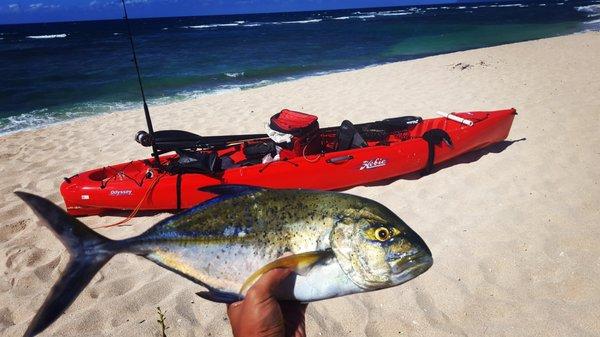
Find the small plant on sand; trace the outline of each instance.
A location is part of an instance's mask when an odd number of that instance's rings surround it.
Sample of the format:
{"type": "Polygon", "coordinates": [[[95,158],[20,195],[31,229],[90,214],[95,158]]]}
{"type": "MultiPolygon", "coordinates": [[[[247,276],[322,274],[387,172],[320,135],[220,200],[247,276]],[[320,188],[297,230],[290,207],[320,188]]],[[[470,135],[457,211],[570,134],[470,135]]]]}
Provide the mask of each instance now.
{"type": "Polygon", "coordinates": [[[159,317],[157,321],[159,324],[161,329],[162,337],[167,337],[166,334],[166,329],[168,329],[168,328],[165,323],[166,319],[166,317],[159,306],[157,308],[157,312],[159,317]]]}

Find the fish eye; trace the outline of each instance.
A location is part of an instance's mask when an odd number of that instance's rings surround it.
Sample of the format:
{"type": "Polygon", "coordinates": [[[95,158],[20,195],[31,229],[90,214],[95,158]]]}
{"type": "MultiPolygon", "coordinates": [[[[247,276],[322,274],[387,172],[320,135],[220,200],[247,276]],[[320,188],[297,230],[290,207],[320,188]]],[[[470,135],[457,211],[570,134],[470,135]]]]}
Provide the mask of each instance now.
{"type": "Polygon", "coordinates": [[[385,241],[389,239],[390,237],[390,231],[385,227],[380,227],[375,230],[375,236],[377,240],[381,241],[385,241]]]}

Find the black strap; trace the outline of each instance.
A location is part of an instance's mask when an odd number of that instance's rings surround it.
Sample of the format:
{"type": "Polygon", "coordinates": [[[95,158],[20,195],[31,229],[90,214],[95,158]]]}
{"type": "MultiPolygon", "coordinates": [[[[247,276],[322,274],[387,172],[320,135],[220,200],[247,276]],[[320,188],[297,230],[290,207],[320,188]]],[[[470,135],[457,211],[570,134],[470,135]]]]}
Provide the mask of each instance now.
{"type": "Polygon", "coordinates": [[[180,173],[177,174],[176,185],[176,207],[177,211],[181,210],[181,192],[182,174],[180,173]]]}
{"type": "Polygon", "coordinates": [[[442,141],[446,142],[449,146],[453,145],[452,141],[448,133],[441,129],[433,129],[424,133],[422,137],[424,140],[428,142],[428,159],[425,168],[421,171],[421,175],[424,176],[429,174],[433,172],[434,163],[435,155],[435,146],[440,144],[442,141]]]}

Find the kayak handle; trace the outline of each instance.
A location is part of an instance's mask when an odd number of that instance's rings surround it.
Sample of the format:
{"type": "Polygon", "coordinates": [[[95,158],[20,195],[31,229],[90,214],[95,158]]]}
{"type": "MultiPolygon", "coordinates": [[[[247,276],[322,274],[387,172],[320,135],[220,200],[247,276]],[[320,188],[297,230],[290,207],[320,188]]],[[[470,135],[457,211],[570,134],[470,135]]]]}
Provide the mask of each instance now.
{"type": "Polygon", "coordinates": [[[352,155],[347,155],[343,156],[330,158],[326,160],[327,163],[338,164],[344,162],[345,162],[354,158],[352,155]]]}

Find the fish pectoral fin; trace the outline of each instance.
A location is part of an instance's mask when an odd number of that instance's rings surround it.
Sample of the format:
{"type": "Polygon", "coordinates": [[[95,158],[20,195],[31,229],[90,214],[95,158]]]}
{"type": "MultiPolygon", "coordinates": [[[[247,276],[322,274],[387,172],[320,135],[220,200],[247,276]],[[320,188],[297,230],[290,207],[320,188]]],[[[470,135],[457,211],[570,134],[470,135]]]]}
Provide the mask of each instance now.
{"type": "Polygon", "coordinates": [[[245,294],[250,287],[264,274],[273,269],[282,268],[288,268],[293,270],[297,274],[302,275],[306,273],[315,265],[320,261],[331,256],[331,250],[327,250],[325,251],[314,251],[291,255],[284,256],[269,263],[259,269],[250,275],[243,284],[239,292],[241,294],[245,294]]]}
{"type": "Polygon", "coordinates": [[[228,303],[226,304],[233,303],[239,301],[243,299],[240,295],[236,294],[222,292],[216,291],[202,291],[195,294],[200,297],[207,300],[218,303],[228,303]]]}

